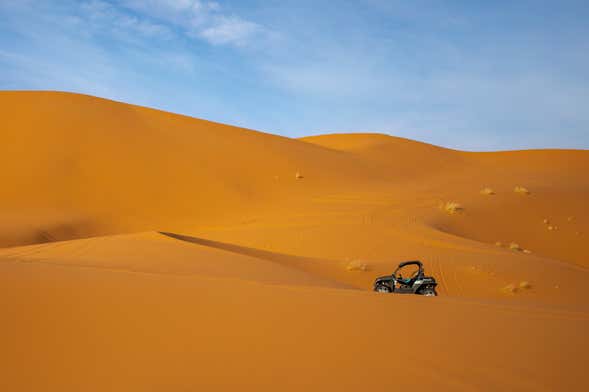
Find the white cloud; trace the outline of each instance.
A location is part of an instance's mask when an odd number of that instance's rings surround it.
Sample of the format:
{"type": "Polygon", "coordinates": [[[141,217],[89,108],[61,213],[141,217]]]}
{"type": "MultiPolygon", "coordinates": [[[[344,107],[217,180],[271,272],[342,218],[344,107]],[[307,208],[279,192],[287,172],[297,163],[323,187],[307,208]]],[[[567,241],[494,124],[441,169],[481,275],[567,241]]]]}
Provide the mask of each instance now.
{"type": "Polygon", "coordinates": [[[212,44],[218,45],[231,44],[242,46],[248,42],[253,36],[262,31],[261,27],[257,24],[234,16],[230,17],[221,16],[215,19],[213,23],[199,32],[198,35],[212,44]]]}
{"type": "Polygon", "coordinates": [[[80,6],[81,16],[76,19],[69,20],[83,24],[86,30],[91,29],[111,33],[126,41],[137,41],[133,38],[137,36],[143,37],[169,39],[173,37],[172,31],[165,25],[124,13],[109,3],[101,0],[93,0],[82,3],[80,6]]]}
{"type": "Polygon", "coordinates": [[[204,5],[200,0],[124,0],[120,3],[125,7],[156,18],[164,20],[175,20],[188,12],[191,13],[198,12],[206,8],[206,4],[204,5]]]}
{"type": "MultiPolygon", "coordinates": [[[[0,86],[16,89],[44,89],[74,91],[115,99],[126,100],[133,96],[137,102],[150,95],[149,89],[137,85],[142,75],[136,68],[136,64],[177,74],[191,75],[196,67],[194,57],[171,41],[175,33],[165,25],[125,12],[105,1],[91,0],[60,8],[46,2],[30,3],[20,3],[11,12],[12,18],[3,20],[0,12],[0,23],[6,21],[4,27],[17,36],[25,44],[0,46],[0,86]],[[152,45],[157,39],[165,44],[159,45],[155,56],[152,45]],[[125,54],[119,57],[116,52],[125,54]]],[[[0,11],[6,9],[0,4],[0,11]]]]}
{"type": "Polygon", "coordinates": [[[200,38],[214,45],[223,45],[244,46],[253,41],[256,36],[266,31],[261,25],[225,11],[219,3],[214,1],[190,0],[124,0],[121,5],[144,16],[168,23],[182,30],[189,38],[200,38]]]}

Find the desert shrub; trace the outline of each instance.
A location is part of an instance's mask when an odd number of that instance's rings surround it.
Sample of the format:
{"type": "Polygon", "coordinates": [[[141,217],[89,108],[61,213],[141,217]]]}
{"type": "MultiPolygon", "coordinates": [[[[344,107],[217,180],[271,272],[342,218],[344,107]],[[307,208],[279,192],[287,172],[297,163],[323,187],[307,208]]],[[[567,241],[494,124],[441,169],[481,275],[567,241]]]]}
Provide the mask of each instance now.
{"type": "Polygon", "coordinates": [[[297,179],[302,179],[303,177],[303,176],[300,172],[296,172],[295,177],[297,179]]]}
{"type": "Polygon", "coordinates": [[[526,290],[532,288],[531,284],[527,281],[521,281],[518,285],[511,283],[505,286],[501,289],[502,292],[506,294],[514,294],[521,290],[526,290]]]}
{"type": "Polygon", "coordinates": [[[509,249],[516,251],[521,251],[523,250],[520,246],[519,244],[512,242],[509,245],[509,249]]]}
{"type": "Polygon", "coordinates": [[[481,190],[480,193],[484,195],[494,195],[495,193],[493,189],[486,187],[481,190]]]}
{"type": "Polygon", "coordinates": [[[514,191],[515,193],[527,195],[530,194],[530,191],[526,188],[522,186],[516,186],[514,189],[514,191]]]}
{"type": "Polygon", "coordinates": [[[529,289],[531,288],[531,284],[527,281],[521,281],[519,284],[519,288],[522,289],[529,289]]]}
{"type": "Polygon", "coordinates": [[[363,272],[367,271],[368,267],[367,264],[359,260],[352,260],[347,264],[346,269],[348,271],[359,271],[363,272]]]}
{"type": "Polygon", "coordinates": [[[501,291],[506,294],[514,294],[517,292],[518,288],[515,284],[511,283],[513,284],[509,284],[502,288],[501,291]]]}
{"type": "Polygon", "coordinates": [[[456,202],[445,202],[447,203],[443,204],[442,208],[446,213],[451,214],[455,214],[460,212],[464,210],[463,206],[460,204],[456,202]]]}

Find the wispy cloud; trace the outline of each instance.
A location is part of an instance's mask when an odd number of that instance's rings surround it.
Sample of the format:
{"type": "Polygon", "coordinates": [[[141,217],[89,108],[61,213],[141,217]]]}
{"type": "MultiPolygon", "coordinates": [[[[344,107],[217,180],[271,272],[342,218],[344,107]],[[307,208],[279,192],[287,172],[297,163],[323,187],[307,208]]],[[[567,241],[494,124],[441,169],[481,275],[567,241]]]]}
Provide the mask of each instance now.
{"type": "Polygon", "coordinates": [[[103,33],[112,34],[121,39],[132,42],[138,42],[138,40],[146,38],[154,38],[168,40],[174,38],[174,31],[163,23],[159,23],[140,16],[122,12],[119,8],[108,2],[100,0],[91,0],[79,3],[79,7],[73,9],[74,12],[64,19],[65,23],[75,24],[79,31],[89,33],[103,33]]]}
{"type": "Polygon", "coordinates": [[[216,45],[231,44],[241,46],[245,45],[253,39],[255,35],[263,31],[260,25],[234,16],[227,17],[225,16],[215,17],[214,23],[199,31],[197,35],[216,45]]]}
{"type": "Polygon", "coordinates": [[[256,37],[265,33],[266,29],[259,24],[226,11],[219,2],[211,1],[189,0],[149,0],[145,1],[135,0],[123,0],[123,6],[145,16],[168,23],[174,26],[188,37],[202,39],[213,45],[231,45],[240,47],[253,43],[256,37]]]}
{"type": "Polygon", "coordinates": [[[127,12],[106,1],[99,0],[63,2],[61,7],[43,0],[0,5],[0,34],[4,30],[4,39],[0,39],[0,88],[19,89],[41,89],[75,91],[115,99],[162,107],[151,93],[157,89],[155,80],[149,85],[143,72],[175,73],[188,79],[198,65],[197,60],[174,42],[177,37],[176,33],[170,26],[127,12]]]}

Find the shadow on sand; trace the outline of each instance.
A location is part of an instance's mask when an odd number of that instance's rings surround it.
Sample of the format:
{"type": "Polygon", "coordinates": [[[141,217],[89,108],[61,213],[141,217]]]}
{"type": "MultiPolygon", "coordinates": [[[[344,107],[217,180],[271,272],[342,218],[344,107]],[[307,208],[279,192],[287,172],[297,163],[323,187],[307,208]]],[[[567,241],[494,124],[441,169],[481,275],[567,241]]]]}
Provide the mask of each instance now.
{"type": "Polygon", "coordinates": [[[334,268],[342,268],[341,262],[332,260],[291,255],[279,253],[227,243],[190,236],[168,232],[158,232],[162,235],[179,240],[200,245],[219,249],[238,254],[257,258],[277,263],[287,267],[294,268],[337,283],[340,286],[347,288],[355,288],[347,284],[333,278],[333,272],[334,268]]]}

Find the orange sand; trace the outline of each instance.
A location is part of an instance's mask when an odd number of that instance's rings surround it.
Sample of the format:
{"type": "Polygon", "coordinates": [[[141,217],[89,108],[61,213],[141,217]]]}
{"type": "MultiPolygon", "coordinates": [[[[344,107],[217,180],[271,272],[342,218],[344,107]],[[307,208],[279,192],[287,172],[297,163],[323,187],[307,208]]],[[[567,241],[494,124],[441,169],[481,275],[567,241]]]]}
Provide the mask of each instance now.
{"type": "Polygon", "coordinates": [[[468,153],[378,134],[328,135],[291,139],[86,96],[48,92],[0,92],[1,133],[0,252],[0,391],[141,391],[244,390],[248,391],[361,390],[418,387],[439,390],[588,390],[585,372],[589,357],[589,308],[587,304],[589,212],[589,151],[565,150],[468,153]],[[373,277],[391,272],[400,261],[419,258],[440,283],[438,298],[370,293],[373,277]],[[454,201],[464,208],[452,215],[440,207],[454,201]],[[367,271],[347,271],[350,261],[367,264],[367,271]],[[526,281],[532,286],[511,292],[503,288],[526,281]],[[531,194],[514,193],[515,186],[527,187],[531,194]],[[488,186],[495,195],[479,193],[488,186]],[[512,241],[523,250],[509,250],[512,241]]]}

